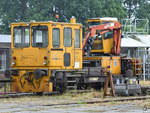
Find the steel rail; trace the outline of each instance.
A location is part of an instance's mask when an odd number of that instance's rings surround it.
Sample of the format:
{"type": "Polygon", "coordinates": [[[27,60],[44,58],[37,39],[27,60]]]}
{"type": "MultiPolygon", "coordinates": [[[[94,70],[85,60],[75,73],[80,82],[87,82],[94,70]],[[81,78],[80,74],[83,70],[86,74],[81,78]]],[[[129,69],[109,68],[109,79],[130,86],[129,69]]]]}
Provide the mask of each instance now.
{"type": "Polygon", "coordinates": [[[61,106],[68,105],[73,105],[81,103],[82,105],[82,103],[85,104],[91,104],[102,103],[115,102],[131,101],[138,100],[143,100],[150,99],[150,96],[139,96],[137,97],[123,97],[115,99],[111,99],[109,98],[101,100],[91,101],[87,101],[73,102],[65,103],[55,104],[51,104],[41,105],[44,106],[58,106],[63,105],[61,106]]]}
{"type": "MultiPolygon", "coordinates": [[[[7,98],[17,98],[25,96],[42,96],[46,95],[44,96],[48,95],[46,96],[53,95],[51,96],[59,95],[63,94],[57,91],[53,91],[55,92],[52,92],[48,93],[50,92],[45,92],[41,94],[39,93],[40,94],[36,93],[14,93],[10,92],[0,93],[0,99],[7,98]]],[[[90,90],[74,90],[76,91],[73,90],[71,91],[66,91],[72,94],[73,93],[80,94],[78,93],[82,93],[93,92],[90,90]]]]}

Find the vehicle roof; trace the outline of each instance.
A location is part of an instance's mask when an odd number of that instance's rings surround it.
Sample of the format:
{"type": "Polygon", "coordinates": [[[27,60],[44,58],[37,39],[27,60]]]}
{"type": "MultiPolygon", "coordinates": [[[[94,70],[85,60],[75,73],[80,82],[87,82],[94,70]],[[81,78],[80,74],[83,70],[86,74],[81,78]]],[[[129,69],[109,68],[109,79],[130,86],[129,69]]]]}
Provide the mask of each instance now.
{"type": "Polygon", "coordinates": [[[10,24],[13,25],[18,24],[16,25],[21,24],[21,25],[24,24],[56,24],[69,25],[73,25],[82,26],[82,24],[80,23],[71,23],[65,22],[61,22],[47,21],[32,21],[28,22],[15,22],[10,24]]]}
{"type": "Polygon", "coordinates": [[[119,20],[115,17],[101,17],[103,18],[97,17],[99,18],[89,18],[90,21],[90,19],[93,20],[91,19],[95,20],[93,19],[98,20],[96,19],[109,21],[111,20],[112,21],[117,21],[119,20]]]}

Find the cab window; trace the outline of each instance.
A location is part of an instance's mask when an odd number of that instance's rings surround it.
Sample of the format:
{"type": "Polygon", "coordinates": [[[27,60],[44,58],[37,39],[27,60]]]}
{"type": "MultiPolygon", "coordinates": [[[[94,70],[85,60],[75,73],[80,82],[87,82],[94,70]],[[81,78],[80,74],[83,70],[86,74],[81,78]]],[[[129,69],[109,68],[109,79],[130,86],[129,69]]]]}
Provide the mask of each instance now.
{"type": "Polygon", "coordinates": [[[70,28],[64,28],[64,45],[65,47],[69,47],[72,46],[72,29],[70,28]]]}
{"type": "Polygon", "coordinates": [[[39,47],[43,48],[48,46],[48,27],[47,26],[43,26],[37,25],[39,26],[33,26],[32,29],[32,47],[39,47]]]}
{"type": "Polygon", "coordinates": [[[109,31],[111,32],[106,32],[104,35],[103,33],[104,39],[108,39],[113,38],[113,31],[109,31]]]}
{"type": "Polygon", "coordinates": [[[58,28],[53,28],[53,37],[52,42],[53,48],[59,48],[60,46],[60,29],[58,28]]]}
{"type": "Polygon", "coordinates": [[[79,29],[75,29],[75,48],[80,48],[80,30],[79,29]]]}
{"type": "Polygon", "coordinates": [[[13,38],[14,40],[13,39],[14,45],[14,47],[29,47],[29,28],[27,27],[21,26],[17,26],[19,27],[14,27],[13,32],[13,38]]]}
{"type": "Polygon", "coordinates": [[[91,21],[93,22],[88,22],[88,27],[96,25],[100,25],[100,21],[91,21]]]}
{"type": "Polygon", "coordinates": [[[110,21],[103,21],[102,24],[113,23],[110,21]]]}

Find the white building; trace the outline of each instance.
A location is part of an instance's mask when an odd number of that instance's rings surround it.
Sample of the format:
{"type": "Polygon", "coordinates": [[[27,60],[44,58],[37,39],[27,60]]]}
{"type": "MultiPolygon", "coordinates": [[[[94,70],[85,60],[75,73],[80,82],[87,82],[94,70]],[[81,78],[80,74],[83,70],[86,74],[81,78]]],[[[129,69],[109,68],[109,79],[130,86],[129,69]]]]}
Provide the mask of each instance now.
{"type": "Polygon", "coordinates": [[[9,68],[10,57],[11,55],[10,56],[11,51],[10,53],[11,43],[11,35],[0,35],[0,74],[4,72],[5,70],[9,68]]]}

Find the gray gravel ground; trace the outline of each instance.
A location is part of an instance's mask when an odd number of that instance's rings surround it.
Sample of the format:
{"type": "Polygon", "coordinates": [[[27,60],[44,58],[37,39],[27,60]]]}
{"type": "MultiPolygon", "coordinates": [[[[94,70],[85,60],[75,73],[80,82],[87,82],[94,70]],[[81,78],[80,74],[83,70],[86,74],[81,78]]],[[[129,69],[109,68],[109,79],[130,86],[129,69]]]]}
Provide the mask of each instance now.
{"type": "MultiPolygon", "coordinates": [[[[18,98],[4,99],[0,99],[0,113],[150,113],[150,109],[148,107],[147,109],[142,106],[144,105],[143,101],[124,102],[115,102],[117,103],[112,102],[103,104],[86,104],[82,103],[76,104],[66,105],[48,106],[44,106],[47,105],[59,103],[66,102],[70,101],[68,100],[62,98],[62,99],[58,97],[56,98],[45,96],[43,97],[26,97],[18,98]],[[141,105],[142,103],[143,105],[141,105]]],[[[147,102],[150,103],[150,101],[147,102]]]]}

